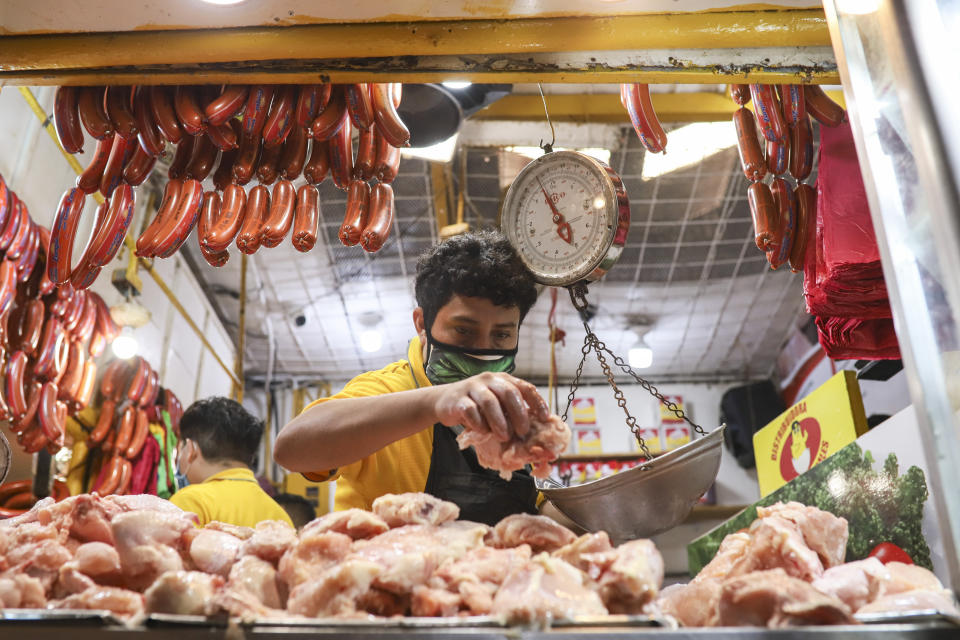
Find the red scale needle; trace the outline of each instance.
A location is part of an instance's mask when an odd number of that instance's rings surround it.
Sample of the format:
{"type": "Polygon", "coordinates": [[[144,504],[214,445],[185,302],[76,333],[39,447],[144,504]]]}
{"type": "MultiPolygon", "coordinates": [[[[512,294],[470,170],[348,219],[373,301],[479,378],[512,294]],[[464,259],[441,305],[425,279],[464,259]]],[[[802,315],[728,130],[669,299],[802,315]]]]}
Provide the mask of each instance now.
{"type": "Polygon", "coordinates": [[[569,223],[566,222],[564,217],[559,211],[549,195],[546,191],[539,178],[537,178],[538,183],[549,207],[552,213],[553,222],[557,225],[557,233],[560,238],[569,244],[572,244],[572,229],[569,223]]]}

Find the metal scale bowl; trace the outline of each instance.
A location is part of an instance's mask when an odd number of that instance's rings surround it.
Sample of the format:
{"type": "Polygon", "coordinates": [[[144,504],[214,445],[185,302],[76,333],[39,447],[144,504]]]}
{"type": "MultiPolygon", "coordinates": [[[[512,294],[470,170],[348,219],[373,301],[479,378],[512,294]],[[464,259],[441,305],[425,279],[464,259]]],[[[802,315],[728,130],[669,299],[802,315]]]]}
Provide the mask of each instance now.
{"type": "Polygon", "coordinates": [[[12,459],[12,452],[8,441],[4,434],[0,431],[0,483],[3,483],[8,473],[12,459]]]}
{"type": "Polygon", "coordinates": [[[552,144],[543,146],[546,153],[526,166],[512,183],[506,195],[500,217],[500,227],[538,283],[568,288],[574,306],[580,313],[586,333],[581,360],[568,397],[567,411],[572,403],[588,353],[594,352],[647,462],[629,470],[579,486],[564,487],[552,481],[538,481],[538,488],[572,523],[588,531],[606,530],[615,543],[663,532],[682,522],[716,477],[721,459],[724,425],[707,434],[615,354],[594,334],[585,318],[587,283],[602,277],[619,258],[626,240],[630,218],[629,202],[621,179],[607,164],[575,151],[552,151],[552,144]],[[662,456],[651,457],[621,390],[616,385],[611,364],[632,378],[694,429],[701,437],[662,456]]]}
{"type": "Polygon", "coordinates": [[[577,486],[563,487],[544,480],[537,480],[538,488],[553,505],[574,524],[589,532],[606,531],[615,545],[636,538],[648,537],[667,530],[682,522],[715,479],[721,462],[724,424],[707,435],[628,470],[577,486]]]}

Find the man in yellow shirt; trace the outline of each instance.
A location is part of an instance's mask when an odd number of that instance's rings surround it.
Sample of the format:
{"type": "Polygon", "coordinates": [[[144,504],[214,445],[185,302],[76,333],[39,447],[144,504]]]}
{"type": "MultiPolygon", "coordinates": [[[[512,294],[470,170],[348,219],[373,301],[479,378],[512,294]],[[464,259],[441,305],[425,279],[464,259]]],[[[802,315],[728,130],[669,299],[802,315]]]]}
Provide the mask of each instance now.
{"type": "Polygon", "coordinates": [[[216,521],[251,527],[264,520],[281,520],[293,526],[290,516],[259,486],[251,467],[263,433],[263,423],[244,409],[239,403],[224,397],[213,397],[194,402],[184,413],[180,422],[181,439],[178,445],[178,466],[190,483],[176,492],[169,501],[184,510],[197,514],[200,526],[216,521]]]}
{"type": "Polygon", "coordinates": [[[496,472],[481,467],[472,449],[460,451],[455,438],[463,427],[492,430],[503,441],[529,431],[528,405],[545,421],[548,407],[533,385],[512,376],[520,323],[538,297],[533,278],[507,240],[499,233],[483,232],[456,236],[426,252],[418,262],[415,289],[417,304],[412,316],[417,335],[410,343],[406,359],[352,379],[341,392],[313,403],[283,428],[276,442],[275,461],[316,481],[337,480],[335,509],[370,508],[374,499],[386,493],[423,491],[458,504],[463,519],[493,524],[512,513],[536,513],[537,490],[528,472],[515,473],[510,481],[503,481],[496,472]]]}

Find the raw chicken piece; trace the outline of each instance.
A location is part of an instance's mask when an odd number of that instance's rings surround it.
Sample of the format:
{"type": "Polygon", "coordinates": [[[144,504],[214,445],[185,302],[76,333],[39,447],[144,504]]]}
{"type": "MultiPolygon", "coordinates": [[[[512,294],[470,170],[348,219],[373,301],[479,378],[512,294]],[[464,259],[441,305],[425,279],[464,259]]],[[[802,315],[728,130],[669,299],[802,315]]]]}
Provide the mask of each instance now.
{"type": "Polygon", "coordinates": [[[228,589],[232,591],[246,591],[262,606],[273,609],[282,609],[286,598],[285,587],[282,596],[277,577],[277,571],[272,564],[254,556],[244,556],[233,565],[229,572],[228,589]]]}
{"type": "Polygon", "coordinates": [[[350,553],[352,540],[344,534],[333,532],[304,532],[298,543],[286,551],[278,565],[280,579],[291,589],[319,575],[343,559],[350,553]]]}
{"type": "Polygon", "coordinates": [[[889,579],[885,580],[883,586],[883,594],[888,595],[910,591],[918,590],[939,591],[943,589],[943,585],[931,571],[919,566],[897,562],[888,562],[885,567],[889,574],[889,579]]]}
{"type": "Polygon", "coordinates": [[[462,609],[470,615],[485,615],[491,611],[494,597],[511,569],[529,561],[532,554],[528,544],[510,549],[498,549],[482,546],[472,550],[456,560],[443,563],[430,579],[430,587],[418,587],[413,590],[413,615],[433,616],[454,615],[462,609]]]}
{"type": "Polygon", "coordinates": [[[890,581],[890,573],[882,563],[875,558],[868,558],[864,560],[852,562],[829,568],[818,578],[811,583],[814,588],[823,593],[841,600],[854,612],[875,599],[881,594],[884,583],[890,581]]]}
{"type": "Polygon", "coordinates": [[[150,494],[135,494],[133,495],[110,495],[99,499],[102,503],[115,505],[123,511],[151,511],[162,512],[177,516],[182,516],[191,520],[195,523],[198,521],[196,514],[184,511],[169,501],[150,494]]]}
{"type": "Polygon", "coordinates": [[[411,602],[411,611],[413,616],[428,617],[450,617],[458,615],[461,609],[462,601],[461,594],[452,592],[442,588],[434,588],[421,585],[416,587],[413,592],[411,602]]]}
{"type": "Polygon", "coordinates": [[[856,614],[934,610],[951,615],[960,616],[960,612],[950,591],[942,589],[938,590],[924,590],[920,589],[902,592],[881,597],[859,609],[856,614]]]}
{"type": "Polygon", "coordinates": [[[789,575],[782,568],[750,573],[729,579],[723,583],[718,606],[718,626],[756,626],[773,628],[790,626],[836,624],[851,624],[855,622],[851,616],[849,608],[841,601],[816,590],[807,582],[789,575]]]}
{"type": "Polygon", "coordinates": [[[9,572],[0,575],[0,608],[44,608],[48,605],[43,584],[37,579],[21,573],[9,572]]]}
{"type": "Polygon", "coordinates": [[[93,580],[78,570],[75,562],[71,561],[66,563],[60,567],[59,574],[55,589],[55,593],[64,596],[80,593],[97,586],[93,580]]]}
{"type": "Polygon", "coordinates": [[[90,494],[80,494],[42,508],[37,509],[37,521],[44,524],[51,523],[61,531],[69,532],[70,536],[82,542],[94,541],[113,544],[114,540],[110,526],[110,521],[124,511],[119,505],[90,494]]]}
{"type": "Polygon", "coordinates": [[[377,564],[381,569],[374,581],[374,586],[399,595],[410,594],[416,586],[425,584],[436,569],[445,561],[458,558],[470,550],[481,546],[489,528],[485,525],[464,521],[454,521],[440,526],[412,525],[396,528],[368,540],[357,540],[348,559],[359,559],[377,564]]]}
{"type": "Polygon", "coordinates": [[[51,539],[45,539],[38,542],[12,548],[7,552],[6,559],[12,571],[21,573],[39,580],[45,591],[49,591],[58,580],[60,567],[72,559],[72,555],[65,547],[55,540],[51,539]]]}
{"type": "Polygon", "coordinates": [[[823,510],[796,502],[777,503],[768,507],[757,507],[758,518],[762,519],[771,516],[777,516],[794,523],[799,530],[807,546],[818,554],[824,568],[828,568],[842,564],[845,558],[848,535],[848,524],[846,520],[823,510]]]}
{"type": "Polygon", "coordinates": [[[108,544],[100,542],[90,542],[81,545],[75,550],[74,561],[78,570],[101,584],[115,584],[120,578],[121,569],[119,556],[115,548],[108,544]]]}
{"type": "Polygon", "coordinates": [[[581,560],[582,555],[608,551],[614,548],[609,539],[608,534],[604,531],[583,534],[572,542],[554,551],[552,555],[586,572],[590,563],[581,560]]]}
{"type": "Polygon", "coordinates": [[[213,598],[218,589],[225,583],[222,577],[196,571],[170,571],[163,574],[144,592],[145,605],[147,613],[165,613],[187,615],[212,615],[216,608],[213,598]]]}
{"type": "Polygon", "coordinates": [[[121,588],[96,585],[82,592],[69,596],[50,605],[54,608],[72,609],[108,610],[120,617],[129,618],[142,614],[144,609],[144,597],[139,593],[121,588]]]}
{"type": "Polygon", "coordinates": [[[217,574],[226,577],[237,559],[244,541],[228,533],[211,529],[204,529],[199,531],[190,544],[189,553],[191,559],[199,570],[209,573],[217,574]]]}
{"type": "Polygon", "coordinates": [[[162,574],[169,571],[178,571],[184,568],[181,554],[185,552],[184,537],[194,531],[192,521],[184,515],[157,511],[131,511],[117,516],[110,522],[120,560],[122,573],[127,586],[139,591],[151,585],[162,574]]]}
{"type": "Polygon", "coordinates": [[[453,503],[444,501],[425,493],[406,493],[402,494],[384,494],[373,501],[372,506],[373,513],[378,516],[390,527],[400,527],[406,525],[438,525],[455,520],[459,517],[459,507],[453,503]]]}
{"type": "Polygon", "coordinates": [[[276,563],[290,547],[294,546],[297,542],[296,530],[285,522],[273,520],[266,520],[258,523],[254,530],[254,535],[244,542],[240,551],[241,555],[254,555],[270,562],[276,563]]]}
{"type": "Polygon", "coordinates": [[[694,578],[692,582],[697,583],[716,579],[721,580],[729,576],[733,566],[745,553],[751,540],[751,535],[744,530],[724,537],[714,557],[694,578]]]}
{"type": "Polygon", "coordinates": [[[546,551],[553,552],[564,546],[572,543],[576,538],[573,532],[545,516],[525,514],[517,514],[506,517],[493,528],[493,535],[492,546],[503,548],[514,547],[524,544],[530,545],[534,552],[546,551]]]}
{"type": "Polygon", "coordinates": [[[375,587],[371,587],[357,598],[356,605],[358,611],[381,617],[390,617],[407,615],[411,608],[411,594],[397,594],[375,587]]]}
{"type": "Polygon", "coordinates": [[[479,463],[483,467],[499,471],[502,479],[510,480],[513,471],[522,470],[528,463],[533,466],[533,475],[537,477],[547,477],[550,472],[550,463],[566,450],[569,445],[571,434],[569,427],[557,415],[552,415],[545,421],[537,420],[531,411],[530,416],[530,430],[522,439],[516,436],[506,442],[502,442],[491,432],[466,428],[456,437],[461,450],[473,446],[479,463]]]}
{"type": "Polygon", "coordinates": [[[242,540],[247,540],[254,535],[254,529],[250,527],[235,525],[218,521],[210,521],[203,529],[210,530],[219,531],[230,534],[242,540]]]}
{"type": "Polygon", "coordinates": [[[743,555],[733,562],[728,575],[732,577],[763,570],[781,568],[791,575],[808,581],[823,575],[823,566],[818,555],[805,544],[804,539],[795,523],[776,516],[767,516],[753,522],[749,530],[750,540],[745,549],[743,555]]]}
{"type": "Polygon", "coordinates": [[[308,616],[331,616],[352,617],[358,615],[356,600],[369,589],[373,580],[382,571],[379,564],[357,559],[345,561],[328,569],[315,579],[301,584],[292,590],[288,602],[288,609],[291,613],[308,616]]]}
{"type": "Polygon", "coordinates": [[[14,528],[27,523],[34,523],[38,521],[38,513],[42,510],[50,507],[56,503],[53,497],[48,497],[40,500],[32,506],[30,510],[18,516],[0,520],[0,529],[7,528],[14,528]]]}
{"type": "Polygon", "coordinates": [[[342,511],[331,512],[312,521],[303,527],[301,536],[307,533],[321,533],[327,531],[333,531],[347,535],[353,539],[364,539],[373,537],[388,530],[389,526],[379,515],[362,509],[352,508],[342,511]]]}
{"type": "Polygon", "coordinates": [[[714,580],[704,580],[699,582],[692,582],[685,585],[672,585],[665,588],[661,591],[655,605],[662,613],[673,617],[682,625],[688,627],[697,627],[716,626],[718,621],[718,614],[717,607],[722,589],[720,581],[714,580]]]}
{"type": "Polygon", "coordinates": [[[610,613],[640,614],[645,605],[653,600],[657,595],[664,576],[664,565],[662,557],[652,541],[644,539],[625,542],[613,550],[581,555],[581,561],[587,563],[588,568],[586,572],[596,583],[600,597],[610,613]]]}
{"type": "Polygon", "coordinates": [[[526,623],[535,622],[546,624],[553,620],[572,618],[579,615],[605,615],[607,611],[596,593],[584,585],[583,574],[576,568],[563,561],[542,552],[522,565],[513,569],[495,596],[491,613],[504,616],[509,623],[526,623]]]}

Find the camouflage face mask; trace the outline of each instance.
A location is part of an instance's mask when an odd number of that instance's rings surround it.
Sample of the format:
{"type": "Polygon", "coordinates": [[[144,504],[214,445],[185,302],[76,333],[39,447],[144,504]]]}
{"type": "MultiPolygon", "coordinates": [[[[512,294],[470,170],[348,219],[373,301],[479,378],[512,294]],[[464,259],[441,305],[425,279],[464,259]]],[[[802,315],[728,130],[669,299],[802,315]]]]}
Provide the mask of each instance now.
{"type": "Polygon", "coordinates": [[[435,385],[456,382],[484,372],[499,372],[512,373],[515,367],[514,359],[518,348],[505,350],[491,349],[470,349],[438,342],[428,334],[428,345],[425,372],[428,379],[435,385]]]}

